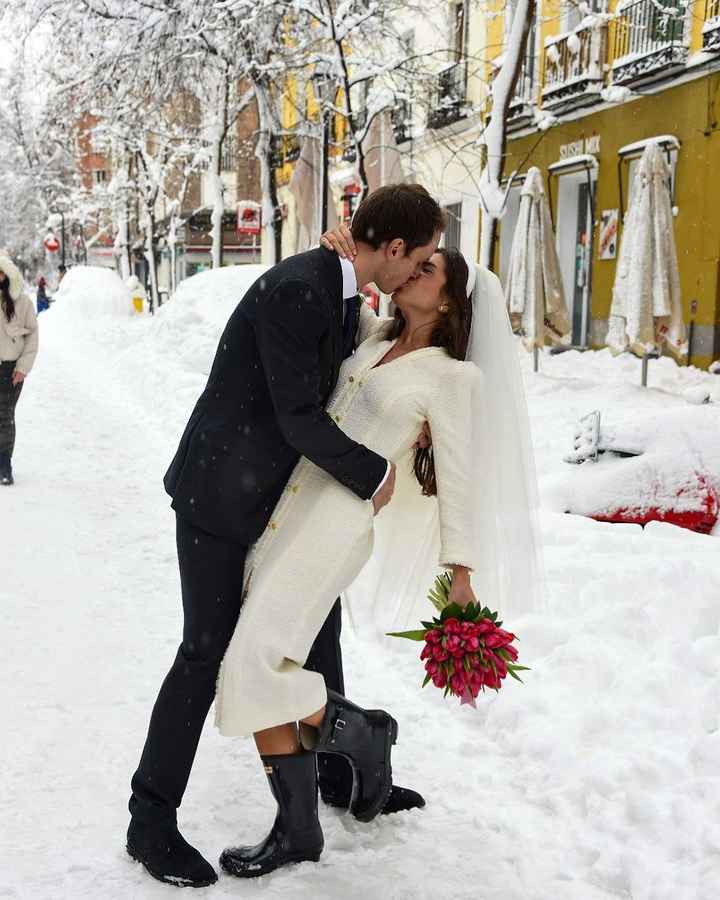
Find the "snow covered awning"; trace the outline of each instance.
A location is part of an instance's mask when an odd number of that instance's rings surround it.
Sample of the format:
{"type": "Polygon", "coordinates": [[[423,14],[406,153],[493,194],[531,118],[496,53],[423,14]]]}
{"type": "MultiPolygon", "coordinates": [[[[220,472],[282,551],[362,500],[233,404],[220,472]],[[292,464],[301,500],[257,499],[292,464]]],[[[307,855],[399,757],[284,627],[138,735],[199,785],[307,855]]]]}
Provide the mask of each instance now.
{"type": "Polygon", "coordinates": [[[591,154],[582,154],[575,156],[561,159],[550,165],[548,169],[551,175],[581,171],[596,171],[599,166],[597,158],[591,154]]]}
{"type": "Polygon", "coordinates": [[[647,145],[653,142],[659,144],[661,148],[667,152],[680,149],[681,144],[678,138],[670,134],[652,137],[631,143],[622,147],[618,151],[618,155],[623,159],[641,155],[647,145]]]}

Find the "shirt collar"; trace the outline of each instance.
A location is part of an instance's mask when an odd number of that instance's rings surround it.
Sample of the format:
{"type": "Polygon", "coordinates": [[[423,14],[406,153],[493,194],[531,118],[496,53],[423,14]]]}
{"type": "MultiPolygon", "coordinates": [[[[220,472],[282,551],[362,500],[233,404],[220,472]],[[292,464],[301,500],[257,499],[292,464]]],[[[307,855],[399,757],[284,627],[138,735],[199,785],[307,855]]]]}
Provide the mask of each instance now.
{"type": "Polygon", "coordinates": [[[356,296],[358,291],[357,277],[352,263],[348,260],[343,258],[339,258],[342,276],[342,287],[343,301],[356,296]]]}

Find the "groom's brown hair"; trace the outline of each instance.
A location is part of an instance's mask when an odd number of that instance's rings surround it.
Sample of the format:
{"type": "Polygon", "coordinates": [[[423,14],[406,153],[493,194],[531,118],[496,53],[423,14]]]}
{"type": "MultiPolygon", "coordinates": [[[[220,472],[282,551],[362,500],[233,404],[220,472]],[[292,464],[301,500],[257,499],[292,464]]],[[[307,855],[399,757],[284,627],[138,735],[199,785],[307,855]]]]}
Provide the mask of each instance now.
{"type": "Polygon", "coordinates": [[[367,196],[360,204],[352,220],[351,231],[354,239],[378,249],[382,244],[400,238],[406,243],[405,254],[429,243],[437,233],[444,231],[447,225],[447,217],[444,211],[423,186],[416,184],[395,184],[381,187],[367,196]]]}

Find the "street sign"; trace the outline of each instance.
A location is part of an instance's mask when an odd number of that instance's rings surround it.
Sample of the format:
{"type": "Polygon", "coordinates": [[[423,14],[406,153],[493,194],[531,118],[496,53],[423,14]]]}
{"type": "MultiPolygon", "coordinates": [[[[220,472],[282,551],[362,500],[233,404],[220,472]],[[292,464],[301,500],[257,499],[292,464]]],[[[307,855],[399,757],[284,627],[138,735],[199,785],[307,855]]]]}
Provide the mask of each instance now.
{"type": "Polygon", "coordinates": [[[261,231],[261,209],[260,204],[252,201],[243,201],[238,203],[236,233],[239,235],[259,235],[261,231]]]}
{"type": "Polygon", "coordinates": [[[49,234],[44,241],[44,245],[47,251],[53,253],[57,252],[60,248],[60,243],[58,239],[53,234],[49,234]]]}

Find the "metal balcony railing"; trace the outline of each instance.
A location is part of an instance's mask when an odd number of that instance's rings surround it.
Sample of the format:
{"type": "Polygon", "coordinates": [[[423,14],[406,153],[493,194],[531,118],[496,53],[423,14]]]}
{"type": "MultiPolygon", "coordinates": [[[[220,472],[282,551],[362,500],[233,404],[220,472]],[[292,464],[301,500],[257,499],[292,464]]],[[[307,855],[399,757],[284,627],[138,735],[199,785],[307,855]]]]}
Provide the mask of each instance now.
{"type": "Polygon", "coordinates": [[[438,78],[435,103],[428,116],[428,127],[432,129],[442,128],[465,117],[466,90],[465,67],[463,63],[456,63],[438,74],[438,78]]]}
{"type": "Polygon", "coordinates": [[[569,109],[596,102],[602,89],[607,50],[606,28],[602,27],[587,27],[554,39],[545,46],[543,68],[544,76],[542,93],[543,107],[551,109],[569,109]]]}
{"type": "Polygon", "coordinates": [[[618,84],[654,80],[672,75],[680,68],[684,67],[688,54],[685,38],[686,7],[681,0],[639,0],[619,8],[615,24],[613,51],[613,81],[618,84]]]}
{"type": "Polygon", "coordinates": [[[706,0],[705,11],[705,22],[703,28],[703,50],[707,52],[720,52],[720,0],[706,0]]]}
{"type": "Polygon", "coordinates": [[[393,110],[391,116],[393,130],[396,143],[401,144],[411,139],[412,135],[412,104],[407,100],[400,100],[393,110]]]}
{"type": "Polygon", "coordinates": [[[524,61],[520,72],[508,107],[507,126],[510,132],[516,131],[530,124],[534,118],[534,109],[536,101],[535,57],[528,57],[524,61]]]}

